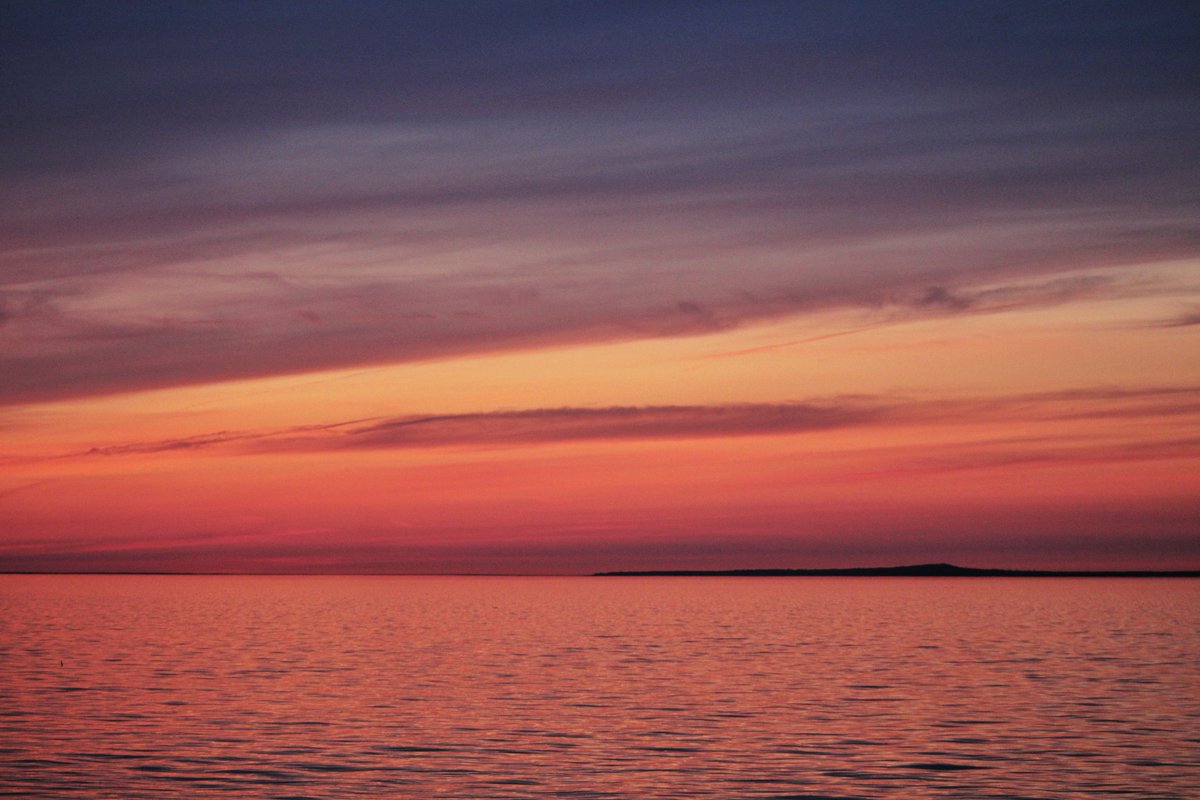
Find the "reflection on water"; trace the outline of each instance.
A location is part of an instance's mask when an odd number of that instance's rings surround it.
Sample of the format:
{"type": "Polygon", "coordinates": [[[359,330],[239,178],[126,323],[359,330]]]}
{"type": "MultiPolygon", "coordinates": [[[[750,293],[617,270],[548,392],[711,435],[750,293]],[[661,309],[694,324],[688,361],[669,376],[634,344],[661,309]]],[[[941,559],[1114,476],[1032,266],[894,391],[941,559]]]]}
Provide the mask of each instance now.
{"type": "Polygon", "coordinates": [[[0,793],[43,797],[476,798],[820,798],[879,797],[1046,798],[1098,796],[1194,798],[1200,772],[1200,582],[1187,580],[736,578],[516,578],[4,576],[0,578],[0,793]]]}

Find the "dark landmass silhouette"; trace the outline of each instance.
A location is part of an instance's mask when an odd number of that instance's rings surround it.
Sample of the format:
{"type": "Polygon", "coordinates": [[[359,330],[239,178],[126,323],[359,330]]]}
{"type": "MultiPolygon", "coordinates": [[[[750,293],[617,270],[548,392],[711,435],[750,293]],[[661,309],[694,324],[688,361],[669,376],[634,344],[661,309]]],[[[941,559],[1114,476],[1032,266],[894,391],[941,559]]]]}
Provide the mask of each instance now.
{"type": "Polygon", "coordinates": [[[681,570],[618,571],[594,573],[597,576],[705,576],[768,577],[791,576],[803,577],[824,576],[977,577],[1139,577],[1200,578],[1200,570],[1168,571],[1134,570],[1123,571],[1115,570],[1086,571],[1082,570],[1019,570],[963,567],[946,563],[933,563],[903,566],[820,569],[773,569],[681,570]]]}

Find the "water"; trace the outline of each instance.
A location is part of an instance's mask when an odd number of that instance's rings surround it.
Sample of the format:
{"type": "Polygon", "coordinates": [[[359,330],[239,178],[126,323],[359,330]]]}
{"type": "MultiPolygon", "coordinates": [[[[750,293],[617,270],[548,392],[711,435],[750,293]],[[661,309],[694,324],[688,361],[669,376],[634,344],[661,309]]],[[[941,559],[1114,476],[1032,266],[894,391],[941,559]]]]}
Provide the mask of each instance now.
{"type": "Polygon", "coordinates": [[[444,798],[960,798],[1200,798],[1200,580],[1154,580],[819,578],[516,578],[0,576],[0,794],[35,797],[444,798]]]}

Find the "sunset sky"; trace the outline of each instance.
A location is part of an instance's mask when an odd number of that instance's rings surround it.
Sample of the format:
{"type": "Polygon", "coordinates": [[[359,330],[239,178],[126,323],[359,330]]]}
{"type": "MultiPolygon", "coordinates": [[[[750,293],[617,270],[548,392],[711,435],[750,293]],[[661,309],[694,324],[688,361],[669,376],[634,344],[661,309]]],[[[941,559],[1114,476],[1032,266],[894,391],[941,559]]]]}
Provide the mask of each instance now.
{"type": "Polygon", "coordinates": [[[1200,13],[1193,2],[517,3],[30,3],[0,5],[0,570],[577,573],[616,569],[867,566],[941,561],[992,567],[1200,569],[1200,13]]]}

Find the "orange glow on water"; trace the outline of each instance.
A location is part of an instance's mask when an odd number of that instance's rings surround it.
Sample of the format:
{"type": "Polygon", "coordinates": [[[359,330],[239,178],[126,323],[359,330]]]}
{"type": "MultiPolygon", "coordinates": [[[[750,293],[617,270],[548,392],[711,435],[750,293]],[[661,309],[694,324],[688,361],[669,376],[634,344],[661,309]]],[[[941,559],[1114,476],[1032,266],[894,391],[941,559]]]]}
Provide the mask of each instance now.
{"type": "Polygon", "coordinates": [[[287,793],[519,798],[540,790],[645,798],[793,796],[799,785],[808,796],[915,795],[947,789],[970,796],[1019,791],[1025,797],[1075,792],[1087,781],[1128,792],[1185,795],[1197,765],[1188,719],[1196,710],[1194,661],[1198,602],[1196,581],[1001,579],[823,578],[746,579],[254,576],[7,576],[0,578],[0,604],[6,624],[6,753],[20,768],[0,771],[0,789],[101,797],[117,786],[129,793],[262,797],[287,793]],[[1063,739],[1087,746],[1063,752],[1063,739]]]}

